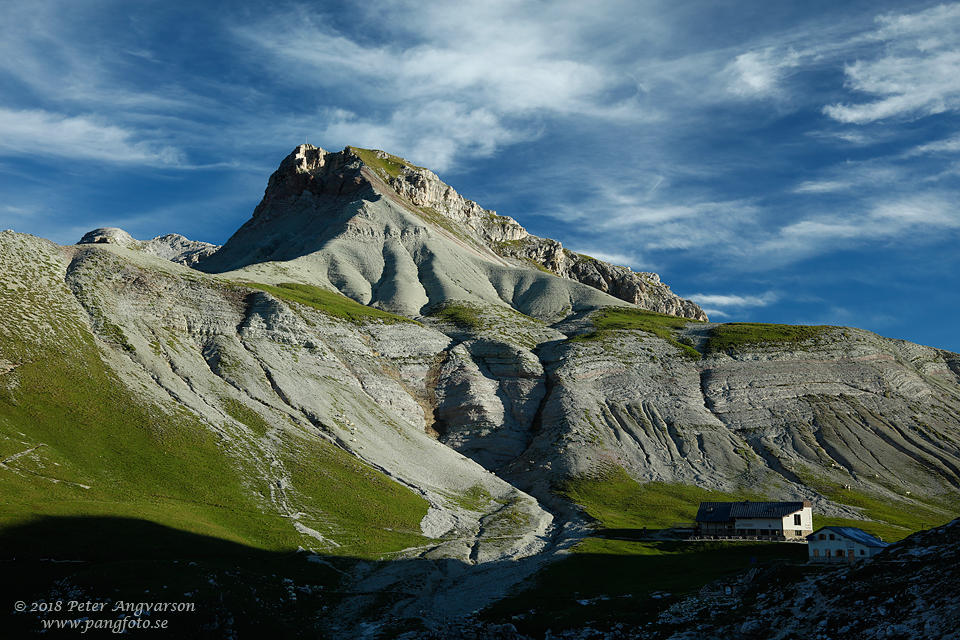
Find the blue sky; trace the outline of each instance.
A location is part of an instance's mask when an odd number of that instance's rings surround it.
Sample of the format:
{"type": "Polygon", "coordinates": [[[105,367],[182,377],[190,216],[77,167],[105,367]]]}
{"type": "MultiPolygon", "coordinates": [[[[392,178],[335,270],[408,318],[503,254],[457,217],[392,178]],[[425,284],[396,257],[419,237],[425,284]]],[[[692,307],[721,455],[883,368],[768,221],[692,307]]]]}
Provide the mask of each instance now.
{"type": "Polygon", "coordinates": [[[118,226],[143,240],[169,232],[220,244],[249,217],[279,161],[303,140],[333,151],[349,145],[384,149],[432,169],[463,195],[573,249],[643,271],[657,271],[676,293],[700,302],[714,320],[847,325],[960,352],[955,320],[960,314],[960,4],[916,2],[659,2],[403,1],[330,2],[92,1],[5,0],[0,29],[0,226],[70,244],[98,226],[118,226]]]}

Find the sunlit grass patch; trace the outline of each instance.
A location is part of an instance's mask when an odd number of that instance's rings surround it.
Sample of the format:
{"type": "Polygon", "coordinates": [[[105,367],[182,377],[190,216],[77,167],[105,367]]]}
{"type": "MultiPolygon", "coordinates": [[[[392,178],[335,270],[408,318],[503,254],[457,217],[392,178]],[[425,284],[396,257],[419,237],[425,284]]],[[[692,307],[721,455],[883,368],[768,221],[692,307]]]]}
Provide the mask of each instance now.
{"type": "Polygon", "coordinates": [[[315,286],[296,283],[282,283],[275,285],[247,282],[245,286],[265,291],[285,300],[301,303],[329,315],[352,322],[375,320],[383,321],[389,323],[405,322],[419,324],[413,320],[355,302],[339,293],[332,292],[315,286]]]}
{"type": "Polygon", "coordinates": [[[748,345],[773,344],[798,344],[821,337],[831,327],[823,326],[813,326],[755,323],[728,323],[715,326],[710,331],[710,335],[704,348],[707,353],[720,352],[748,345]]]}
{"type": "Polygon", "coordinates": [[[605,527],[614,529],[647,528],[653,529],[668,528],[677,523],[689,523],[694,521],[700,502],[718,501],[763,500],[763,496],[756,494],[718,492],[690,485],[657,482],[639,483],[628,475],[624,469],[611,465],[596,474],[568,479],[556,488],[556,492],[583,507],[587,513],[605,527]]]}
{"type": "Polygon", "coordinates": [[[698,359],[702,356],[693,346],[677,338],[674,331],[682,329],[691,323],[700,321],[691,319],[637,309],[614,307],[608,307],[593,315],[591,320],[596,330],[573,337],[571,341],[588,341],[602,339],[614,330],[638,330],[656,335],[680,350],[689,359],[698,359]]]}

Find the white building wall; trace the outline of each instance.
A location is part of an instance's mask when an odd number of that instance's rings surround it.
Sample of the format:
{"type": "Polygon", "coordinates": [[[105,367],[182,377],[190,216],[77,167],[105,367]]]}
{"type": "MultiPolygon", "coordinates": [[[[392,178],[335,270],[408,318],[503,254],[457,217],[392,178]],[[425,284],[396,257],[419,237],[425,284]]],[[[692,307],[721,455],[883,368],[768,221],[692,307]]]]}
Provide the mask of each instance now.
{"type": "Polygon", "coordinates": [[[753,518],[751,519],[736,519],[736,529],[748,529],[764,531],[767,530],[782,530],[782,521],[777,518],[753,518]]]}
{"type": "Polygon", "coordinates": [[[834,540],[829,540],[830,532],[824,532],[828,539],[808,541],[808,557],[811,562],[832,562],[849,561],[848,550],[853,549],[853,560],[861,560],[871,558],[882,550],[881,548],[867,546],[838,534],[834,533],[834,540]],[[838,551],[843,553],[843,558],[837,556],[838,551]],[[829,549],[830,555],[825,554],[829,549]]]}
{"type": "Polygon", "coordinates": [[[778,535],[783,535],[789,537],[802,537],[811,533],[813,528],[811,507],[805,507],[801,510],[780,518],[762,518],[736,519],[736,530],[756,530],[761,536],[766,531],[778,531],[778,535]],[[795,516],[800,514],[800,524],[796,525],[795,516]]]}
{"type": "Polygon", "coordinates": [[[812,507],[805,507],[799,511],[784,517],[782,526],[787,536],[805,536],[812,532],[813,528],[812,515],[812,507]],[[800,524],[797,526],[794,515],[800,514],[800,524]],[[795,533],[798,531],[802,532],[799,534],[795,533]]]}

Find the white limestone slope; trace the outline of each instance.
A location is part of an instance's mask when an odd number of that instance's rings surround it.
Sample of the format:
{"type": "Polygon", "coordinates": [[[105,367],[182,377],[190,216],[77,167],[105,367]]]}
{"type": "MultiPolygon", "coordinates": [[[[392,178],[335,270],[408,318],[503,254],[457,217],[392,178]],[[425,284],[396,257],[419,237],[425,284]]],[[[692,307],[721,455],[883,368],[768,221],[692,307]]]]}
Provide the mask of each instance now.
{"type": "MultiPolygon", "coordinates": [[[[438,331],[413,323],[349,322],[302,305],[284,302],[265,292],[248,289],[115,245],[80,247],[66,279],[108,322],[122,327],[128,349],[110,351],[113,366],[130,387],[159,401],[172,401],[217,425],[226,423],[241,431],[246,428],[231,417],[229,402],[240,402],[272,425],[266,437],[224,434],[238,445],[275,487],[269,507],[283,514],[311,513],[306,495],[296,499],[296,487],[290,487],[276,444],[280,439],[326,439],[425,497],[432,507],[421,525],[426,539],[420,553],[459,559],[467,563],[532,554],[544,546],[553,517],[530,498],[461,454],[426,434],[425,410],[409,387],[424,387],[436,354],[449,346],[452,340],[438,331]],[[529,523],[489,546],[482,522],[500,513],[506,504],[522,513],[529,523]],[[467,502],[467,494],[482,496],[467,502]]],[[[302,527],[311,528],[338,545],[350,544],[323,526],[324,514],[314,513],[314,524],[300,522],[306,548],[316,547],[302,527]]]]}

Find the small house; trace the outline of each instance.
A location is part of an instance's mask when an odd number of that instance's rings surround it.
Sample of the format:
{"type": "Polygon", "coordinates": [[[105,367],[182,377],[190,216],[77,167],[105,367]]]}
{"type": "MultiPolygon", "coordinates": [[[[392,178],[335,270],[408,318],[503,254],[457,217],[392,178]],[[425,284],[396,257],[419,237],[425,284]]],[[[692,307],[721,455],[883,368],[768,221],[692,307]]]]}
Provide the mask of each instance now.
{"type": "Polygon", "coordinates": [[[807,536],[809,560],[813,562],[851,562],[870,559],[890,545],[858,528],[852,527],[829,526],[821,528],[807,536]]]}
{"type": "Polygon", "coordinates": [[[812,530],[812,506],[810,501],[786,502],[753,502],[748,500],[741,502],[704,502],[700,504],[696,520],[701,538],[759,538],[802,541],[812,530]]]}

